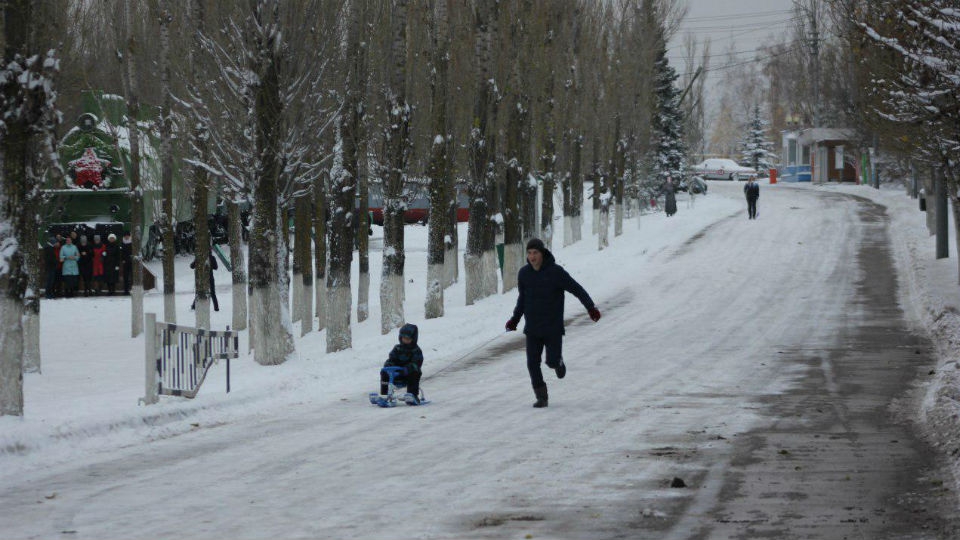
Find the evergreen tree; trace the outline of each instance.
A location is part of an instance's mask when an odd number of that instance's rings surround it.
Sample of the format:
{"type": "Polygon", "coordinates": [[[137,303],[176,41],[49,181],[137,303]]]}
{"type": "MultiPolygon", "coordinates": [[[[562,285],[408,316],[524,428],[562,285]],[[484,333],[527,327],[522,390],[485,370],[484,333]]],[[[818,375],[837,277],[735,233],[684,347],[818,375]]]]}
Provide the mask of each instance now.
{"type": "Polygon", "coordinates": [[[683,138],[683,114],[680,105],[680,91],[674,84],[678,77],[674,68],[670,66],[666,54],[666,47],[661,45],[654,67],[655,75],[656,112],[653,121],[653,135],[655,142],[655,151],[654,170],[658,178],[662,180],[669,176],[679,180],[686,169],[686,144],[683,138]]]}
{"type": "Polygon", "coordinates": [[[769,123],[761,118],[758,103],[754,108],[751,120],[749,122],[745,139],[741,142],[743,162],[760,172],[769,170],[774,167],[774,161],[778,156],[771,151],[774,143],[767,139],[766,129],[769,123]]]}

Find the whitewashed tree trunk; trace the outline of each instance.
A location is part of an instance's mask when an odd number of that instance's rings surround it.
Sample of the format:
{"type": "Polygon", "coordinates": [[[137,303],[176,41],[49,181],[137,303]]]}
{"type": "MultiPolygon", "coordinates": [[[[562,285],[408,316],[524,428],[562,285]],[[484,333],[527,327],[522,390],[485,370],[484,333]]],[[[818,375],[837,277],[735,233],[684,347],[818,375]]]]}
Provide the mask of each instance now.
{"type": "Polygon", "coordinates": [[[482,253],[478,255],[473,255],[469,253],[464,253],[464,260],[465,286],[466,301],[466,305],[473,305],[475,301],[483,298],[483,289],[484,285],[482,281],[483,270],[482,253]]]}
{"type": "Polygon", "coordinates": [[[498,293],[499,279],[500,272],[499,267],[498,256],[495,248],[493,249],[484,251],[482,256],[483,266],[483,276],[484,296],[491,296],[498,293]]]}
{"type": "Polygon", "coordinates": [[[350,322],[350,314],[352,310],[352,292],[349,282],[338,279],[331,273],[328,284],[325,289],[329,300],[330,314],[339,314],[346,313],[346,317],[337,316],[329,317],[327,321],[326,336],[327,352],[334,352],[347,349],[352,347],[352,332],[350,322]]]}
{"type": "Polygon", "coordinates": [[[300,322],[304,305],[303,298],[303,293],[304,289],[303,284],[303,275],[295,265],[294,271],[291,284],[292,288],[291,301],[292,299],[291,314],[291,321],[294,323],[300,322]]]}
{"type": "Polygon", "coordinates": [[[576,217],[569,215],[563,215],[564,241],[563,245],[566,246],[572,245],[575,241],[574,231],[575,227],[575,223],[576,217]]]}
{"type": "Polygon", "coordinates": [[[228,200],[229,240],[231,268],[232,298],[233,302],[232,309],[232,329],[237,331],[247,329],[247,282],[245,258],[242,248],[242,225],[240,209],[236,201],[228,200]]]}
{"type": "Polygon", "coordinates": [[[126,48],[124,56],[125,68],[125,82],[127,105],[127,124],[130,149],[130,170],[125,171],[129,181],[130,212],[132,241],[131,247],[132,283],[131,291],[139,286],[140,294],[131,294],[131,337],[138,337],[143,331],[143,295],[142,291],[143,271],[141,251],[143,228],[143,191],[141,185],[141,168],[140,131],[138,124],[140,105],[137,68],[139,44],[136,39],[131,11],[131,2],[124,2],[126,37],[126,48]]]}
{"type": "Polygon", "coordinates": [[[41,373],[40,337],[40,318],[39,313],[36,313],[29,309],[24,309],[23,320],[24,347],[23,358],[23,371],[26,373],[41,373]]]}
{"type": "Polygon", "coordinates": [[[204,329],[211,330],[211,321],[210,308],[211,302],[209,297],[197,297],[195,305],[195,311],[196,327],[204,329]]]}
{"type": "Polygon", "coordinates": [[[300,317],[301,323],[301,337],[313,331],[313,305],[312,305],[314,294],[312,273],[303,278],[302,290],[301,293],[303,298],[300,317]]]}
{"type": "MultiPolygon", "coordinates": [[[[161,173],[162,209],[158,219],[165,248],[162,257],[163,321],[176,324],[175,257],[175,250],[166,247],[174,245],[172,223],[174,218],[173,191],[174,162],[173,145],[173,130],[171,76],[171,57],[170,27],[173,17],[170,7],[170,0],[162,0],[160,4],[160,64],[161,106],[159,124],[161,173]]],[[[140,302],[142,306],[142,285],[140,302]]]]}
{"type": "MultiPolygon", "coordinates": [[[[0,285],[3,293],[0,297],[0,416],[7,415],[22,416],[24,406],[22,361],[23,347],[23,332],[22,321],[23,305],[19,298],[11,298],[7,293],[9,289],[8,279],[6,275],[0,275],[0,285]]],[[[0,233],[0,242],[7,240],[0,233]]]]}
{"type": "Polygon", "coordinates": [[[428,264],[426,283],[427,289],[425,301],[425,319],[435,318],[442,317],[444,313],[444,297],[443,284],[444,264],[428,264]]]}
{"type": "Polygon", "coordinates": [[[404,284],[404,278],[402,274],[400,275],[393,273],[383,272],[380,290],[381,310],[381,333],[386,334],[405,323],[402,304],[404,284]]]}
{"type": "Polygon", "coordinates": [[[368,270],[367,272],[361,272],[358,277],[357,321],[360,322],[367,320],[369,317],[369,301],[370,279],[370,274],[368,270]]]}
{"type": "Polygon", "coordinates": [[[519,269],[526,263],[525,250],[525,246],[517,243],[504,245],[504,265],[502,274],[503,286],[503,292],[505,293],[517,287],[517,277],[519,269]]]}
{"type": "Polygon", "coordinates": [[[445,238],[445,248],[446,250],[444,258],[443,278],[443,285],[446,289],[458,280],[459,260],[458,246],[453,238],[448,235],[445,238]]]}
{"type": "Polygon", "coordinates": [[[597,232],[598,240],[598,250],[602,250],[609,247],[609,225],[610,219],[609,204],[608,200],[601,203],[601,208],[599,212],[599,223],[597,232]]]}
{"type": "Polygon", "coordinates": [[[614,236],[618,236],[622,235],[623,231],[624,209],[624,204],[620,203],[615,205],[614,236]]]}
{"type": "MultiPolygon", "coordinates": [[[[41,373],[40,321],[41,301],[41,287],[40,250],[29,239],[36,234],[29,230],[26,235],[28,244],[24,254],[28,282],[24,298],[23,326],[24,336],[23,369],[24,373],[41,373]]],[[[40,194],[37,190],[37,197],[28,196],[27,206],[24,210],[31,215],[38,215],[39,203],[38,199],[40,194]]]]}
{"type": "Polygon", "coordinates": [[[392,5],[392,30],[393,38],[390,50],[392,68],[387,98],[389,121],[385,134],[389,167],[383,189],[384,239],[382,275],[380,291],[381,317],[381,333],[386,334],[405,323],[403,301],[405,297],[404,271],[405,265],[403,212],[406,208],[402,197],[410,148],[409,132],[411,108],[407,100],[406,58],[407,54],[407,0],[393,0],[392,5]]]}
{"type": "Polygon", "coordinates": [[[280,299],[280,292],[275,284],[265,288],[255,288],[251,295],[251,332],[255,337],[254,345],[255,353],[254,357],[259,365],[278,365],[286,361],[295,350],[293,339],[293,332],[289,317],[289,313],[280,299]]]}

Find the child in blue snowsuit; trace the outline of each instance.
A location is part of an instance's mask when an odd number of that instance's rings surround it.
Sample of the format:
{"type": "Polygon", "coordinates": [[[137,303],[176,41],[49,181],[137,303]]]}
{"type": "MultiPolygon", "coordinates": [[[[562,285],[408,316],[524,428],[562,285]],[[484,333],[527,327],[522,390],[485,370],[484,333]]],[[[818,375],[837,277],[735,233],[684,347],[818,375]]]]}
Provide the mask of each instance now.
{"type": "MultiPolygon", "coordinates": [[[[399,335],[400,343],[393,348],[384,367],[395,366],[404,368],[404,372],[394,380],[395,384],[406,384],[407,390],[404,400],[409,404],[419,405],[419,385],[423,360],[423,353],[417,344],[418,336],[418,326],[409,323],[400,328],[399,335]]],[[[381,370],[381,380],[380,395],[387,394],[389,377],[385,371],[381,370]]]]}

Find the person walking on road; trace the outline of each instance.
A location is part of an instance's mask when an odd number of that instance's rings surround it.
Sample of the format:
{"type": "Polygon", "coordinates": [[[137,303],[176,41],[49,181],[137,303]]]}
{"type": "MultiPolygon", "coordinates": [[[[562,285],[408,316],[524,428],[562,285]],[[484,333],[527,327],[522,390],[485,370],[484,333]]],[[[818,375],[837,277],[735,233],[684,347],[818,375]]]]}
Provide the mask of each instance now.
{"type": "Polygon", "coordinates": [[[756,204],[759,197],[759,185],[752,177],[743,188],[746,198],[748,206],[748,219],[756,219],[757,215],[757,211],[756,204]]]}
{"type": "Polygon", "coordinates": [[[518,299],[512,316],[505,325],[507,331],[515,331],[522,316],[525,320],[524,333],[526,337],[527,366],[536,399],[533,407],[542,408],[548,406],[548,393],[541,369],[541,354],[546,348],[546,365],[555,370],[558,378],[563,379],[566,373],[566,367],[562,357],[562,339],[565,332],[563,322],[565,292],[569,292],[578,298],[588,312],[591,319],[595,322],[601,318],[601,314],[584,288],[577,282],[556,262],[552,253],[546,249],[542,240],[534,238],[527,243],[527,264],[518,271],[518,299]]]}

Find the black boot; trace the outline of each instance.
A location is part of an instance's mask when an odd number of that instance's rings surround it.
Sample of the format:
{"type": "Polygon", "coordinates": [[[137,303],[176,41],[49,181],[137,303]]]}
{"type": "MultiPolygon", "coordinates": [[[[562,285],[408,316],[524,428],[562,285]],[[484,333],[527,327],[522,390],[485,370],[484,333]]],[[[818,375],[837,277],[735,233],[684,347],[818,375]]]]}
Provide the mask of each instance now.
{"type": "Polygon", "coordinates": [[[533,407],[538,408],[544,408],[548,406],[548,398],[547,385],[538,387],[534,387],[534,390],[537,400],[533,405],[533,407]]]}

